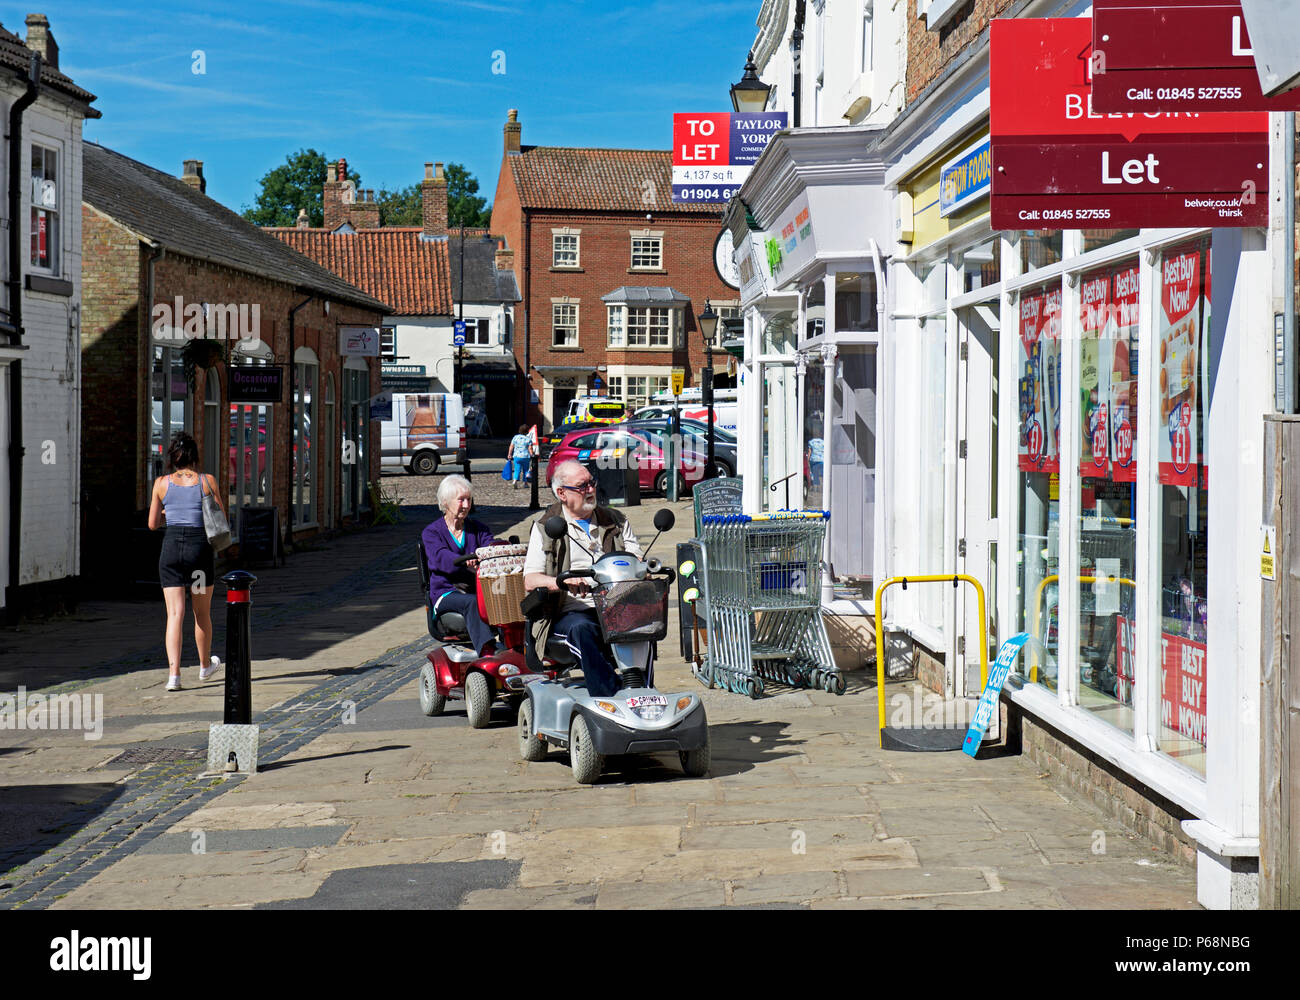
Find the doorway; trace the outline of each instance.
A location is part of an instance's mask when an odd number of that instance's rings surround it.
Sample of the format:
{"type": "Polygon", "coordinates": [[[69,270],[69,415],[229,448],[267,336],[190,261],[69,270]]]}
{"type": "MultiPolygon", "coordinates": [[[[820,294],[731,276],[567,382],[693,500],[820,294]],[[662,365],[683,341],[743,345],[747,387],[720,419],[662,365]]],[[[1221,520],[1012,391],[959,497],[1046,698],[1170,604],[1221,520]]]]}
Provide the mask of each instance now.
{"type": "MultiPolygon", "coordinates": [[[[997,533],[999,465],[998,405],[999,307],[996,298],[956,310],[958,332],[957,469],[957,572],[974,577],[983,585],[990,664],[998,645],[996,604],[998,552],[997,533]]],[[[957,673],[959,693],[975,698],[981,693],[978,600],[972,588],[962,584],[956,596],[957,673]]]]}

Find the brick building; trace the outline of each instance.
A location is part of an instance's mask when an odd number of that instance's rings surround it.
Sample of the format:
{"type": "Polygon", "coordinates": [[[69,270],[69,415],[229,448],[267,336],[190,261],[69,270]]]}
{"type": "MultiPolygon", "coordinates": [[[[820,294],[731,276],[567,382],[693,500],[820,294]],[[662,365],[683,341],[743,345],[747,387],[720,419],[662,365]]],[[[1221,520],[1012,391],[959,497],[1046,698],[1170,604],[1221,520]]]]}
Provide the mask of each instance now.
{"type": "Polygon", "coordinates": [[[81,249],[79,204],[82,184],[81,136],[84,119],[100,117],[91,104],[96,98],[59,71],[59,50],[43,14],[29,14],[26,41],[0,27],[0,93],[11,122],[16,116],[19,128],[6,136],[6,157],[17,155],[19,179],[1,213],[16,255],[3,246],[5,287],[0,320],[0,581],[0,604],[11,618],[32,605],[60,606],[75,600],[81,526],[80,431],[78,414],[81,372],[75,345],[81,306],[81,249]],[[34,79],[30,75],[33,57],[39,58],[34,79]]]}
{"type": "MultiPolygon", "coordinates": [[[[466,403],[488,413],[487,427],[499,434],[511,432],[516,424],[517,375],[510,346],[518,291],[513,272],[513,252],[501,250],[485,230],[448,230],[447,183],[441,163],[426,163],[422,185],[422,227],[381,226],[372,190],[352,191],[345,160],[329,164],[324,189],[324,227],[308,228],[304,212],[297,227],[270,228],[266,231],[372,296],[391,304],[393,312],[383,318],[382,361],[400,374],[385,374],[384,385],[398,391],[452,392],[455,381],[454,318],[463,317],[468,325],[461,365],[461,390],[466,403]]],[[[471,433],[486,425],[474,423],[471,433]]]]}
{"type": "MultiPolygon", "coordinates": [[[[668,389],[672,368],[685,368],[687,385],[698,384],[705,354],[695,318],[709,299],[720,316],[734,315],[739,299],[715,272],[714,249],[721,227],[720,207],[673,203],[671,195],[671,153],[667,150],[589,149],[522,145],[517,111],[511,110],[504,128],[504,153],[494,202],[491,231],[504,236],[515,253],[516,274],[520,277],[524,314],[521,334],[514,339],[514,353],[530,394],[524,402],[526,418],[549,430],[576,395],[601,392],[626,400],[631,407],[642,405],[656,392],[668,389]]],[[[715,366],[725,362],[722,352],[715,352],[715,366]]]]}
{"type": "Polygon", "coordinates": [[[203,468],[218,477],[236,533],[242,506],[274,506],[285,534],[300,538],[335,527],[368,507],[368,482],[378,476],[378,431],[369,423],[366,399],[380,389],[375,359],[340,356],[338,330],[344,326],[377,327],[388,307],[206,197],[201,161],[186,161],[180,180],[96,144],[84,143],[85,183],[80,215],[85,297],[81,328],[83,485],[86,501],[85,574],[106,575],[127,561],[140,581],[155,579],[159,534],[144,529],[152,481],[165,471],[165,451],[173,433],[184,428],[197,438],[203,468]],[[280,368],[282,380],[280,397],[257,403],[231,402],[231,370],[280,368]]]}

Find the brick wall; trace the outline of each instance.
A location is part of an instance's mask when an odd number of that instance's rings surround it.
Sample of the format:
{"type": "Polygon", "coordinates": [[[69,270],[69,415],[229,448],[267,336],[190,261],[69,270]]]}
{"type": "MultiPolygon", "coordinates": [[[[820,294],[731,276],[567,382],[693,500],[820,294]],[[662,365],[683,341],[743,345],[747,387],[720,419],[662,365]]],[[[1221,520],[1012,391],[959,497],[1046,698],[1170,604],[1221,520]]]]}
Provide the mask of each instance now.
{"type": "MultiPolygon", "coordinates": [[[[124,536],[126,526],[144,527],[152,487],[145,460],[151,423],[149,328],[146,310],[148,252],[133,236],[87,207],[82,210],[86,226],[86,302],[81,335],[86,384],[82,414],[83,436],[89,443],[84,470],[87,499],[87,557],[102,567],[122,554],[109,540],[115,531],[124,536]]],[[[285,366],[285,400],[290,399],[292,352],[289,341],[289,310],[306,296],[287,285],[172,253],[155,263],[155,303],[172,303],[177,295],[186,303],[257,304],[260,308],[260,338],[273,349],[273,363],[285,366]]],[[[296,313],[294,348],[310,347],[317,356],[319,382],[314,397],[316,433],[322,426],[326,376],[334,374],[335,440],[328,445],[334,457],[340,453],[339,432],[342,422],[342,360],[338,353],[337,327],[346,325],[379,326],[382,316],[358,307],[333,301],[328,316],[318,298],[296,313]]],[[[272,496],[283,526],[288,525],[291,461],[289,442],[291,407],[282,403],[272,409],[272,496]]],[[[193,431],[202,456],[207,435],[214,432],[224,445],[229,431],[228,405],[222,407],[216,428],[205,427],[205,371],[196,372],[193,402],[193,431]]],[[[369,477],[375,481],[379,474],[379,427],[370,425],[369,477]]],[[[229,462],[223,461],[213,470],[225,496],[229,491],[229,462]]],[[[334,461],[332,510],[340,511],[340,462],[334,461]]],[[[224,364],[217,367],[223,400],[228,400],[228,380],[224,364]]],[[[379,392],[379,365],[371,366],[370,393],[379,392]]],[[[295,528],[296,537],[309,537],[323,528],[295,528]]],[[[328,446],[313,440],[313,450],[328,446]]]]}
{"type": "MultiPolygon", "coordinates": [[[[643,214],[529,212],[526,219],[528,260],[531,269],[527,302],[531,365],[589,365],[593,371],[602,364],[685,368],[687,385],[697,385],[705,356],[696,318],[706,301],[735,301],[740,294],[722,283],[713,266],[713,249],[722,218],[711,213],[683,217],[657,214],[648,222],[643,214]],[[608,318],[602,296],[622,286],[670,286],[691,297],[684,316],[685,348],[666,350],[608,350],[608,318]],[[552,348],[552,297],[578,299],[578,350],[552,348]],[[631,230],[663,231],[662,270],[631,270],[631,230]],[[552,228],[579,229],[579,270],[553,269],[552,228]]],[[[520,337],[514,346],[520,367],[524,368],[524,345],[520,337]]],[[[544,381],[535,372],[530,382],[540,395],[544,381]]],[[[542,417],[535,405],[529,409],[529,421],[542,417]]],[[[715,348],[715,370],[726,357],[715,348]]]]}
{"type": "Polygon", "coordinates": [[[926,22],[915,14],[915,4],[908,3],[906,81],[906,104],[910,105],[929,85],[943,74],[950,62],[984,31],[991,19],[1013,5],[1017,0],[968,0],[961,10],[938,31],[927,30],[926,22]]]}

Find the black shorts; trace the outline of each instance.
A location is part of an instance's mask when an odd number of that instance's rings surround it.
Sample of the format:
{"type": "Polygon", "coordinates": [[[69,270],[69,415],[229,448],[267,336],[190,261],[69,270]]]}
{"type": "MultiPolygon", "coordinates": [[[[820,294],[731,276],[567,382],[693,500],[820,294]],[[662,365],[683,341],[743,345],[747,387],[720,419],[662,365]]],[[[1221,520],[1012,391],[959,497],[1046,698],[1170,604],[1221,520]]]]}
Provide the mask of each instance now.
{"type": "Polygon", "coordinates": [[[162,587],[184,587],[190,590],[197,584],[210,589],[215,585],[215,556],[203,527],[167,526],[159,561],[159,576],[162,587]]]}

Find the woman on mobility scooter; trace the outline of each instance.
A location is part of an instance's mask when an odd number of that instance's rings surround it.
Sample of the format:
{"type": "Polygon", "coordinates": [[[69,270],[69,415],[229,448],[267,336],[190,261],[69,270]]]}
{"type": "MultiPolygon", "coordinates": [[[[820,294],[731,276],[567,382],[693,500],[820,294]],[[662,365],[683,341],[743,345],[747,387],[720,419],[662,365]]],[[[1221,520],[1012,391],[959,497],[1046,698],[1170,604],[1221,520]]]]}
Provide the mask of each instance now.
{"type": "Polygon", "coordinates": [[[445,515],[424,528],[422,536],[429,572],[429,594],[436,615],[452,611],[462,616],[474,650],[481,656],[487,656],[496,650],[495,634],[479,613],[476,585],[477,560],[473,556],[479,548],[502,544],[482,522],[469,518],[472,501],[472,484],[461,475],[449,475],[442,481],[437,492],[437,502],[445,515]]]}

